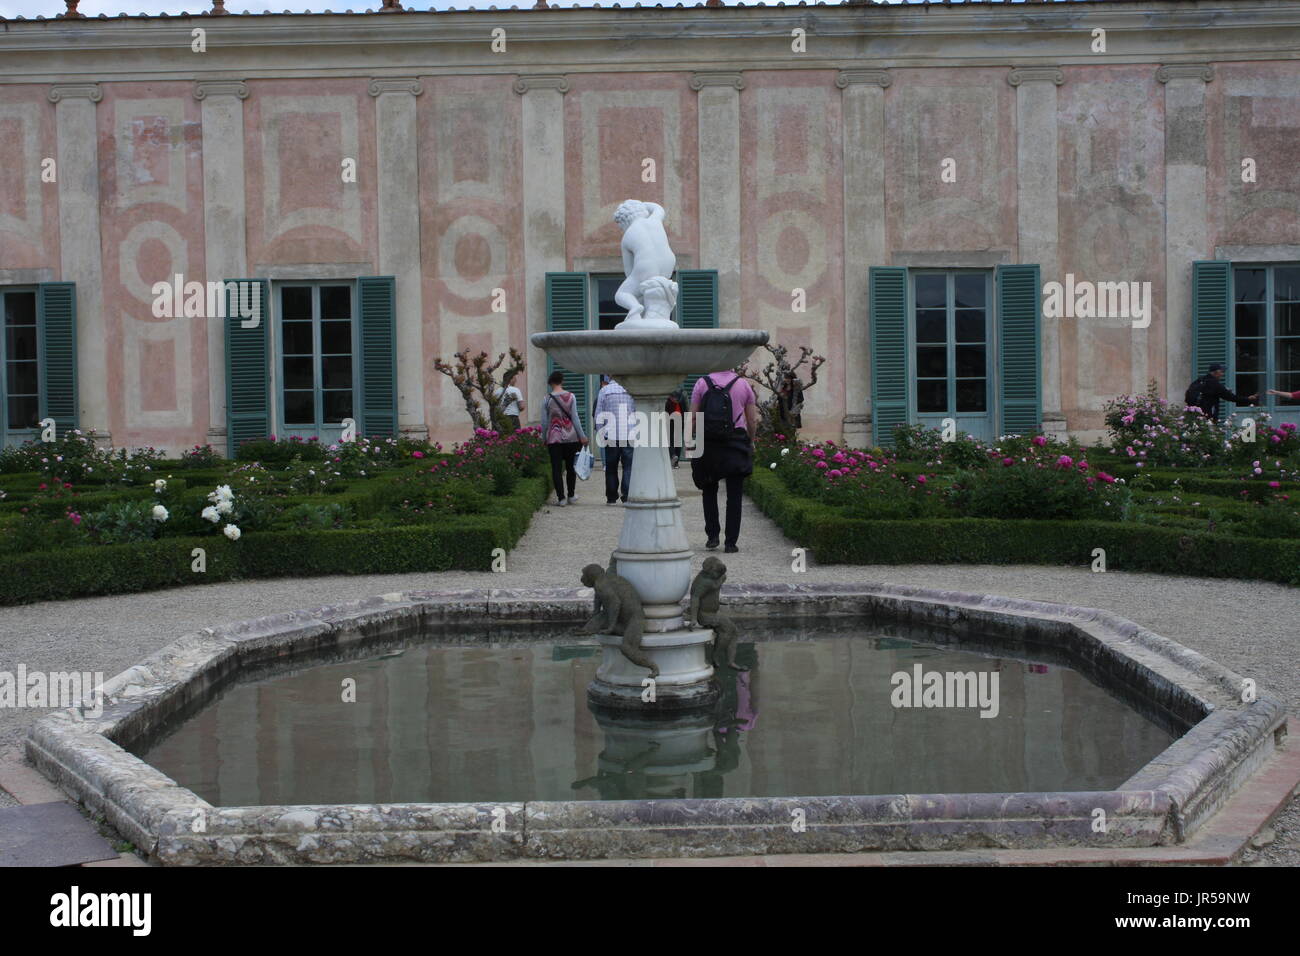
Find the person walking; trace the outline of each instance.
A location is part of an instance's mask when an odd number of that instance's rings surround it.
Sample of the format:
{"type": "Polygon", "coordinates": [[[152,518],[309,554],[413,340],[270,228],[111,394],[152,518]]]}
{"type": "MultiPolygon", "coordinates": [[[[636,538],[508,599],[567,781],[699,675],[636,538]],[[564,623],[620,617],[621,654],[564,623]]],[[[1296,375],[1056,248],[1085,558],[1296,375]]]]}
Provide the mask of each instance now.
{"type": "Polygon", "coordinates": [[[502,386],[496,390],[495,396],[499,401],[501,408],[501,412],[511,424],[513,431],[519,431],[521,420],[521,416],[526,404],[521,390],[513,384],[515,372],[508,372],[502,381],[502,386]]]}
{"type": "Polygon", "coordinates": [[[577,497],[575,493],[577,477],[574,462],[578,450],[589,443],[582,427],[574,395],[563,388],[563,373],[557,370],[547,378],[551,391],[543,401],[542,416],[542,432],[550,458],[552,478],[559,506],[576,503],[577,497]],[[565,484],[567,478],[567,496],[565,484]]]}
{"type": "Polygon", "coordinates": [[[1258,397],[1257,393],[1242,398],[1237,396],[1223,384],[1227,369],[1220,363],[1212,363],[1205,375],[1193,382],[1187,389],[1184,397],[1187,408],[1197,407],[1208,417],[1213,420],[1218,420],[1221,400],[1225,399],[1236,404],[1253,404],[1258,397]]]}
{"type": "Polygon", "coordinates": [[[722,529],[717,498],[720,484],[725,483],[727,495],[725,530],[725,553],[736,553],[741,520],[744,481],[753,471],[753,444],[758,419],[755,395],[749,383],[732,370],[709,373],[698,380],[693,390],[690,411],[703,413],[703,432],[699,456],[692,460],[692,479],[702,493],[707,549],[717,549],[722,529]]]}
{"type": "Polygon", "coordinates": [[[635,434],[635,402],[631,395],[610,376],[602,376],[602,385],[597,400],[594,420],[598,442],[603,452],[607,505],[614,505],[621,501],[627,503],[633,459],[635,434]],[[619,479],[620,465],[622,469],[621,485],[619,479]]]}
{"type": "Polygon", "coordinates": [[[670,416],[674,414],[678,416],[677,420],[669,419],[670,422],[679,421],[677,428],[670,424],[670,460],[673,468],[678,468],[684,447],[679,443],[683,441],[685,423],[682,417],[685,413],[685,404],[683,392],[680,388],[669,395],[665,403],[665,414],[670,416]]]}

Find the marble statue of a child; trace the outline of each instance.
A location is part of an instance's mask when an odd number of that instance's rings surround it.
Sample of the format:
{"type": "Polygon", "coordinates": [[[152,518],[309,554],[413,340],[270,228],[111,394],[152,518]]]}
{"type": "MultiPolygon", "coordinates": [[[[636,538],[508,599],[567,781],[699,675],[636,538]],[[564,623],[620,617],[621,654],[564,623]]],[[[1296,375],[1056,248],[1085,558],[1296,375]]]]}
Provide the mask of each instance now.
{"type": "Polygon", "coordinates": [[[677,284],[670,280],[677,263],[663,225],[665,210],[657,204],[628,199],[619,206],[613,218],[623,231],[621,250],[626,278],[617,291],[614,300],[628,310],[626,318],[617,328],[675,326],[670,316],[677,297],[677,284]]]}

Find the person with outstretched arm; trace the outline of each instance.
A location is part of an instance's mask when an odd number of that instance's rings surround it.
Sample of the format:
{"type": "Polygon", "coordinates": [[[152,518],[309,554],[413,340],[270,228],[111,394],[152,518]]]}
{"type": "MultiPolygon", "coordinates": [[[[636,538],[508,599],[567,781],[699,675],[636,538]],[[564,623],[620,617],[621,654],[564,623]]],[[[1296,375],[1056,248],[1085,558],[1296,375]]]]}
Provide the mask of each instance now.
{"type": "Polygon", "coordinates": [[[1221,401],[1225,399],[1236,404],[1253,404],[1258,397],[1257,393],[1244,397],[1240,397],[1233,393],[1223,382],[1227,371],[1222,363],[1213,363],[1209,367],[1206,375],[1192,383],[1185,396],[1187,408],[1197,407],[1209,418],[1217,420],[1221,401]]]}

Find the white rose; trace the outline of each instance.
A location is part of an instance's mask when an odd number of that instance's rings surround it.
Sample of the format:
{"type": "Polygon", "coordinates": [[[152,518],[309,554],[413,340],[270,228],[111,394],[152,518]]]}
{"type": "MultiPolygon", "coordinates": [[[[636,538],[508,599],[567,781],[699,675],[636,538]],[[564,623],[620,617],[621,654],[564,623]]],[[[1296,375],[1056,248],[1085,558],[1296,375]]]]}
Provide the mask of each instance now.
{"type": "Polygon", "coordinates": [[[223,528],[223,532],[230,540],[234,541],[239,539],[241,535],[241,531],[237,526],[228,524],[223,528]]]}
{"type": "Polygon", "coordinates": [[[770,469],[776,469],[777,465],[775,462],[774,462],[769,465],[770,469]]]}
{"type": "Polygon", "coordinates": [[[790,450],[788,447],[787,448],[783,448],[781,452],[782,456],[787,455],[789,454],[790,450]]]}
{"type": "Polygon", "coordinates": [[[163,479],[157,479],[153,484],[155,492],[161,492],[167,488],[167,482],[163,479]]]}
{"type": "Polygon", "coordinates": [[[218,513],[222,515],[229,514],[232,510],[232,503],[228,500],[221,500],[216,503],[215,508],[218,513]]]}
{"type": "Polygon", "coordinates": [[[202,518],[215,524],[220,521],[220,516],[216,508],[212,506],[208,506],[202,510],[201,515],[202,518]]]}
{"type": "Polygon", "coordinates": [[[155,505],[152,510],[152,516],[155,521],[160,522],[164,522],[168,520],[169,516],[168,510],[163,505],[155,505]]]}

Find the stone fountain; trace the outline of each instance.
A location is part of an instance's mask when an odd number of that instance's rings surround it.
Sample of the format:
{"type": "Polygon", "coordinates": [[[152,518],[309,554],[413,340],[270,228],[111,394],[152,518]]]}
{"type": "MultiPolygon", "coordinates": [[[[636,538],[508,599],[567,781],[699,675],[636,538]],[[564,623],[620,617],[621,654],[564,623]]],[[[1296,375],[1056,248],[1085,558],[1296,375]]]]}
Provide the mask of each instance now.
{"type": "MultiPolygon", "coordinates": [[[[603,647],[603,660],[587,693],[592,705],[613,709],[674,712],[712,705],[718,695],[708,654],[714,631],[687,625],[680,605],[690,586],[693,551],[685,529],[665,435],[655,427],[638,434],[623,524],[611,568],[634,587],[644,609],[643,651],[660,670],[652,680],[650,670],[629,660],[621,651],[622,637],[616,634],[596,634],[603,647]]],[[[614,218],[623,229],[622,254],[626,278],[615,299],[628,310],[627,318],[612,330],[537,333],[530,339],[559,365],[574,372],[613,375],[633,397],[639,411],[658,411],[686,376],[729,369],[745,361],[753,350],[767,341],[768,332],[749,329],[682,329],[670,318],[678,287],[671,279],[676,263],[663,226],[665,212],[658,204],[628,200],[620,206],[614,218]]]]}

